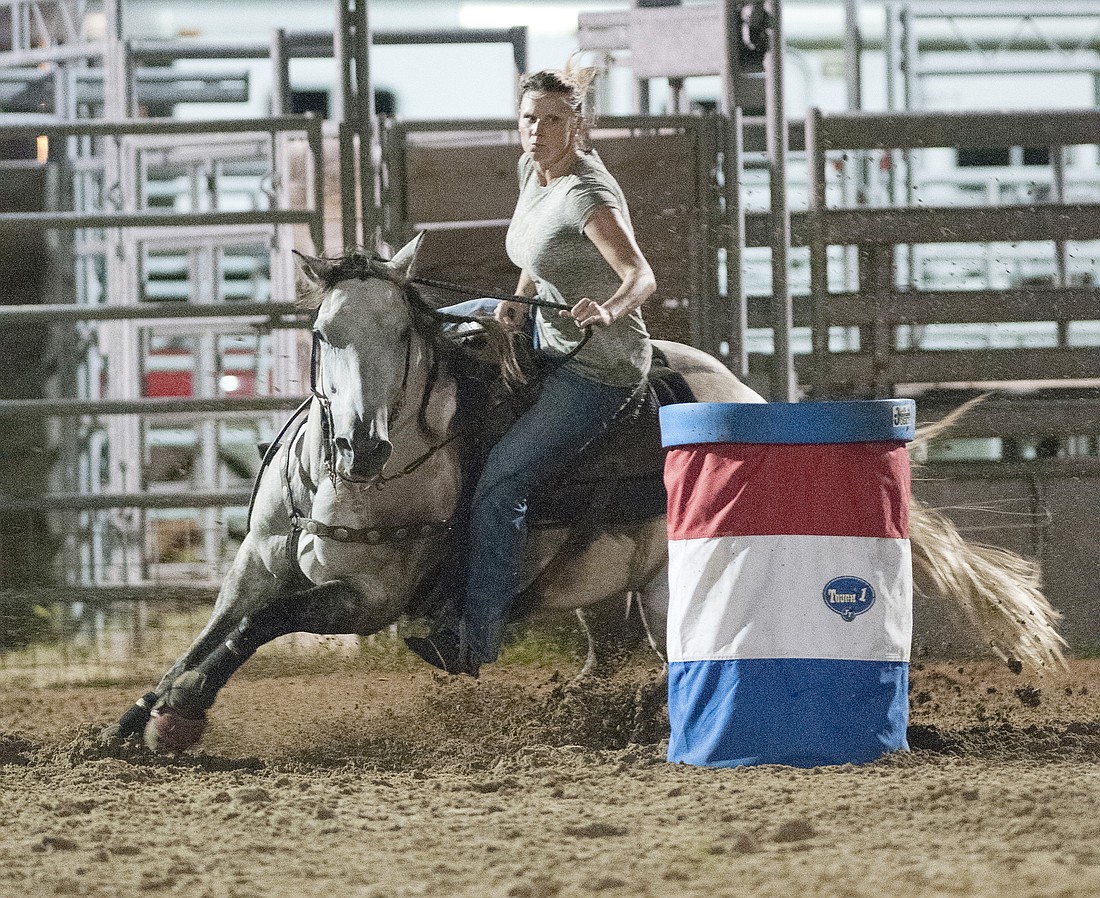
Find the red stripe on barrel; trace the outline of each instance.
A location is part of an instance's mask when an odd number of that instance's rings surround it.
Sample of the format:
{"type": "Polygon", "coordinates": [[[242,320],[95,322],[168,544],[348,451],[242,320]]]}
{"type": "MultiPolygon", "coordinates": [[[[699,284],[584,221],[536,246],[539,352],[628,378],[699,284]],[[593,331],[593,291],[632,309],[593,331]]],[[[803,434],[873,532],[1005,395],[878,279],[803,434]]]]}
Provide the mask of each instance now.
{"type": "Polygon", "coordinates": [[[665,481],[668,492],[668,536],[670,540],[749,535],[805,535],[908,538],[908,510],[911,493],[909,460],[904,441],[858,443],[781,445],[717,443],[670,449],[665,461],[665,481]]]}

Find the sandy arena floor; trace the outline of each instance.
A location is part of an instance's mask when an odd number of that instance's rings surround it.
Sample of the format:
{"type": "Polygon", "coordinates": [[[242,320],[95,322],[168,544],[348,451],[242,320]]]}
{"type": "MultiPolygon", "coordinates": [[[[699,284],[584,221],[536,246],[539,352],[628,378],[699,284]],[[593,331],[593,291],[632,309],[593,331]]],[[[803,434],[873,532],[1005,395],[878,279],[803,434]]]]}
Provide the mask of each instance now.
{"type": "Polygon", "coordinates": [[[1038,679],[989,661],[913,664],[911,751],[861,768],[704,770],[665,764],[660,699],[650,685],[657,671],[644,666],[578,690],[567,683],[574,670],[500,664],[477,683],[447,681],[421,667],[322,659],[294,666],[261,652],[223,692],[201,752],[177,758],[154,757],[135,747],[110,757],[92,737],[147,687],[145,681],[45,688],[6,684],[0,694],[0,896],[85,895],[280,896],[416,896],[540,898],[555,896],[990,896],[1097,896],[1100,885],[1100,661],[1075,661],[1067,674],[1038,679]]]}

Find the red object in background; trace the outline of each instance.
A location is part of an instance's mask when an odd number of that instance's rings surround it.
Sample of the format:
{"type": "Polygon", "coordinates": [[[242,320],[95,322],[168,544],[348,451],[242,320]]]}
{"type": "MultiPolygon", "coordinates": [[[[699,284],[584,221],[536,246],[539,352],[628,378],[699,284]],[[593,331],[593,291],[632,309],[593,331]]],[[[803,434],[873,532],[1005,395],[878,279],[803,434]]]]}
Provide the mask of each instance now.
{"type": "Polygon", "coordinates": [[[178,397],[191,397],[193,394],[192,371],[151,371],[146,373],[145,386],[145,396],[161,398],[178,397]]]}
{"type": "MultiPolygon", "coordinates": [[[[193,356],[189,352],[177,350],[150,352],[146,365],[144,396],[151,398],[186,398],[194,396],[193,356]]],[[[256,396],[256,374],[254,366],[255,358],[252,353],[235,352],[224,355],[222,377],[231,376],[237,378],[237,387],[232,390],[225,390],[219,383],[217,395],[236,396],[256,396]]]]}

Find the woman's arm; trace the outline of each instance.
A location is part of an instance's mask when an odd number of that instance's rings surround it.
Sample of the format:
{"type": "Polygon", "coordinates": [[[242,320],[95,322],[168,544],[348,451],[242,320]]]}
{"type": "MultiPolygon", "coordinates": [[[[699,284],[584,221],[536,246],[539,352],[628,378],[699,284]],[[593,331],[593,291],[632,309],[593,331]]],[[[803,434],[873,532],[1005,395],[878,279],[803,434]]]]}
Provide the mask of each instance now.
{"type": "Polygon", "coordinates": [[[608,206],[596,206],[583,230],[621,280],[620,288],[602,304],[585,297],[578,301],[570,310],[562,311],[560,315],[573,318],[580,327],[591,325],[605,327],[620,319],[641,306],[656,289],[656,282],[649,264],[639,248],[633,234],[618,210],[608,206]]]}
{"type": "MultiPolygon", "coordinates": [[[[508,329],[515,329],[521,327],[528,310],[527,304],[504,300],[496,308],[494,318],[508,329]]],[[[536,292],[536,285],[526,270],[522,270],[515,292],[516,296],[533,297],[536,292]]]]}

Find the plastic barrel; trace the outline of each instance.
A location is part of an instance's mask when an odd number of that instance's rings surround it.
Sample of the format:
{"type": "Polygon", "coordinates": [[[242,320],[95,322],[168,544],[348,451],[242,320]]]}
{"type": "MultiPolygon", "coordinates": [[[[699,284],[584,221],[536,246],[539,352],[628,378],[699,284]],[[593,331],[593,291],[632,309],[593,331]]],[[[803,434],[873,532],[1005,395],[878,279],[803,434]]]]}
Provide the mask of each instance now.
{"type": "Polygon", "coordinates": [[[908,530],[910,467],[905,442],[914,436],[915,404],[910,400],[805,403],[706,403],[671,405],[660,410],[668,504],[670,599],[668,626],[670,761],[709,766],[780,764],[802,767],[868,762],[890,751],[907,750],[908,674],[912,627],[912,570],[908,530]]]}

